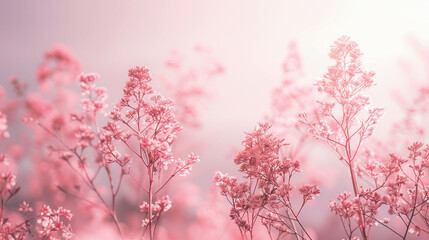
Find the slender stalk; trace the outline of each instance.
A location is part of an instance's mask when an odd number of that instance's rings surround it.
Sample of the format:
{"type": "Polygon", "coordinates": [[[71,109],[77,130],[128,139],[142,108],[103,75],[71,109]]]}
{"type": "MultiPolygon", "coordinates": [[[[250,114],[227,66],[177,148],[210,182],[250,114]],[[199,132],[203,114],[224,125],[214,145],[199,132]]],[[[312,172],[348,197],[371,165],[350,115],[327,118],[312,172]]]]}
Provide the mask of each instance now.
{"type": "Polygon", "coordinates": [[[296,233],[295,235],[297,240],[301,240],[301,238],[299,234],[298,235],[298,231],[293,220],[294,219],[290,219],[289,211],[287,210],[286,209],[286,214],[287,216],[290,220],[294,233],[296,233]]]}
{"type": "Polygon", "coordinates": [[[409,221],[407,225],[406,230],[403,237],[403,240],[405,240],[409,231],[410,225],[411,227],[412,220],[414,216],[414,213],[416,209],[417,198],[418,190],[418,185],[416,182],[415,187],[415,196],[416,194],[413,207],[412,212],[410,216],[409,221]]]}
{"type": "Polygon", "coordinates": [[[360,213],[359,211],[360,227],[363,239],[365,240],[369,239],[366,233],[365,219],[363,214],[363,210],[361,204],[359,195],[359,191],[355,173],[354,170],[354,169],[351,163],[349,163],[349,167],[352,180],[353,187],[355,196],[359,198],[359,207],[360,213]]]}
{"type": "Polygon", "coordinates": [[[149,195],[149,213],[148,211],[149,216],[148,217],[149,221],[148,225],[149,229],[149,236],[150,240],[153,240],[154,234],[152,228],[152,200],[153,196],[152,192],[153,184],[153,166],[150,162],[149,170],[148,176],[149,174],[149,191],[148,189],[149,195]]]}

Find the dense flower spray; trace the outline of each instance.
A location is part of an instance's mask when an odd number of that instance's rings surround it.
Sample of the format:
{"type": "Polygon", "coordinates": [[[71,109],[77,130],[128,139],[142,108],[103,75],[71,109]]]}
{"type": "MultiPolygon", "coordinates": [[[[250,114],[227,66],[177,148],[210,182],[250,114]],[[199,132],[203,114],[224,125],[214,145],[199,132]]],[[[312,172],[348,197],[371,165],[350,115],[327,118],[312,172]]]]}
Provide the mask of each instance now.
{"type": "MultiPolygon", "coordinates": [[[[77,202],[84,202],[83,206],[90,206],[98,209],[114,221],[116,227],[121,236],[123,235],[116,213],[116,200],[123,175],[122,171],[114,189],[115,180],[111,168],[101,160],[99,147],[100,131],[97,121],[97,114],[102,113],[107,106],[104,102],[107,96],[105,89],[96,86],[94,81],[98,78],[98,74],[80,74],[79,63],[69,50],[61,46],[57,46],[48,51],[43,62],[39,67],[37,76],[40,84],[40,92],[45,92],[45,96],[52,98],[46,100],[38,93],[30,94],[26,99],[26,106],[28,110],[23,119],[34,132],[36,142],[47,149],[49,153],[34,153],[32,157],[41,159],[40,166],[46,166],[46,162],[59,167],[48,174],[40,174],[46,178],[42,180],[49,186],[77,202]],[[66,89],[65,83],[80,83],[81,91],[81,106],[84,111],[77,107],[79,97],[66,89]],[[102,189],[104,184],[99,184],[100,172],[105,172],[110,188],[110,194],[103,194],[102,189]],[[62,109],[55,108],[50,101],[62,109]],[[53,181],[53,175],[59,180],[53,181]],[[110,204],[107,199],[111,200],[110,204]]],[[[39,174],[53,169],[41,167],[39,174]]]]}
{"type": "MultiPolygon", "coordinates": [[[[112,121],[103,127],[98,123],[107,107],[105,101],[107,97],[106,89],[96,86],[97,74],[79,74],[80,64],[70,51],[63,46],[56,46],[47,51],[44,59],[37,72],[39,87],[38,91],[26,93],[26,85],[21,83],[17,77],[11,77],[9,81],[19,99],[2,101],[0,108],[17,118],[21,115],[31,132],[25,139],[40,149],[30,148],[25,150],[35,163],[34,174],[36,181],[48,187],[42,188],[38,185],[30,191],[34,194],[45,194],[54,198],[65,194],[69,203],[83,203],[74,205],[79,211],[78,217],[93,218],[80,211],[87,209],[96,214],[103,214],[115,224],[118,234],[123,237],[138,234],[135,228],[130,232],[124,233],[122,224],[117,213],[118,198],[124,176],[129,175],[136,180],[129,167],[135,157],[130,149],[118,149],[129,153],[115,160],[119,165],[112,165],[112,156],[107,152],[109,147],[116,145],[113,133],[117,134],[117,124],[124,123],[112,121]],[[68,84],[81,84],[81,107],[84,111],[80,110],[78,104],[79,96],[66,89],[68,84]]],[[[183,176],[189,174],[193,164],[200,159],[192,153],[184,160],[172,158],[171,145],[181,127],[174,116],[173,102],[154,92],[149,83],[149,70],[140,66],[130,70],[130,79],[124,91],[123,103],[129,100],[129,107],[135,103],[140,110],[141,121],[134,126],[145,126],[137,136],[133,133],[123,139],[130,146],[134,146],[132,141],[135,136],[145,155],[141,156],[152,170],[150,177],[154,183],[146,189],[152,189],[150,204],[143,202],[139,209],[147,215],[142,223],[150,226],[149,235],[153,236],[160,216],[171,208],[171,199],[166,195],[158,198],[173,177],[178,175],[183,176]],[[131,98],[141,96],[139,104],[131,98]],[[167,166],[174,164],[176,169],[167,166]]],[[[15,192],[11,190],[16,184],[15,174],[6,172],[2,175],[6,186],[15,195],[19,190],[15,192]]],[[[0,134],[2,138],[9,137],[6,114],[0,113],[0,134]]],[[[9,165],[10,158],[2,152],[0,165],[9,165]]],[[[130,115],[124,114],[123,118],[128,120],[128,127],[134,124],[130,115]]],[[[19,156],[19,149],[12,148],[14,156],[19,156]]],[[[135,166],[138,174],[149,171],[141,171],[141,166],[135,166]]],[[[127,219],[136,213],[124,212],[127,219]]],[[[6,94],[1,87],[0,98],[4,98],[6,94]]],[[[11,161],[12,169],[16,166],[15,161],[11,161]]],[[[17,130],[23,127],[17,126],[17,130]]]]}
{"type": "MultiPolygon", "coordinates": [[[[349,168],[356,204],[357,221],[363,238],[368,240],[369,229],[373,222],[365,216],[365,210],[361,199],[360,188],[355,169],[357,166],[357,157],[359,153],[362,142],[373,134],[374,130],[383,114],[383,108],[371,106],[369,97],[364,95],[364,91],[375,84],[373,78],[375,73],[371,71],[368,72],[361,69],[362,65],[360,59],[362,54],[356,42],[351,41],[348,36],[341,36],[330,49],[329,57],[335,61],[335,64],[328,68],[328,72],[316,84],[319,91],[327,95],[328,100],[324,101],[320,101],[320,112],[323,117],[312,120],[304,113],[300,115],[300,121],[309,127],[309,132],[316,138],[324,141],[336,152],[338,156],[349,168]]],[[[346,192],[344,195],[340,195],[339,200],[342,202],[350,195],[346,192]]],[[[348,238],[353,235],[355,229],[351,228],[347,232],[348,238]]],[[[353,216],[339,214],[340,217],[350,218],[353,216]]]]}
{"type": "Polygon", "coordinates": [[[217,172],[215,176],[215,182],[220,187],[221,193],[228,201],[232,206],[230,214],[231,219],[235,222],[239,229],[243,239],[254,239],[254,232],[255,226],[259,221],[266,229],[270,239],[279,239],[289,235],[292,235],[299,239],[312,239],[298,218],[307,202],[314,199],[314,196],[319,194],[320,190],[314,185],[306,184],[299,187],[295,186],[292,179],[295,173],[299,172],[300,162],[288,157],[282,156],[281,149],[285,147],[284,139],[279,139],[269,133],[270,125],[266,124],[259,124],[252,133],[248,133],[243,143],[244,149],[238,154],[234,160],[235,164],[239,167],[239,171],[244,174],[242,183],[236,178],[217,172]],[[300,204],[299,200],[293,203],[292,192],[297,188],[302,198],[300,204]]]}
{"type": "Polygon", "coordinates": [[[145,215],[142,226],[150,239],[154,239],[156,227],[160,217],[171,208],[172,202],[168,195],[159,196],[164,188],[174,176],[185,176],[189,174],[193,164],[199,161],[199,157],[192,153],[185,159],[176,158],[172,155],[171,146],[181,128],[173,113],[174,105],[172,101],[165,98],[154,90],[149,84],[152,79],[148,67],[134,67],[129,70],[129,79],[124,90],[124,94],[120,102],[110,114],[111,120],[103,127],[101,147],[104,159],[109,163],[115,162],[121,166],[141,188],[147,195],[147,199],[139,208],[145,215]],[[132,159],[138,159],[138,164],[144,167],[146,175],[144,175],[145,180],[142,184],[133,174],[133,169],[126,165],[132,159]],[[123,158],[117,148],[120,143],[131,152],[132,156],[123,158]]]}

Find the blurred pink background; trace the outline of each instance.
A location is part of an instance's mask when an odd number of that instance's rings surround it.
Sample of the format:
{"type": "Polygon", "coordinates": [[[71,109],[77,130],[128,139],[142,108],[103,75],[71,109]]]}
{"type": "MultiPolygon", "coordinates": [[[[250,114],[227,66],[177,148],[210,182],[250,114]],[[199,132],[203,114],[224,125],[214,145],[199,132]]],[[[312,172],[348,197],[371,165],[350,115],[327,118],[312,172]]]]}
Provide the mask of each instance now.
{"type": "MultiPolygon", "coordinates": [[[[392,97],[392,92],[399,92],[410,85],[429,81],[421,56],[411,46],[410,41],[417,41],[429,47],[429,1],[416,0],[406,1],[346,1],[342,0],[322,1],[228,1],[224,0],[208,1],[197,0],[119,1],[48,1],[1,1],[0,6],[0,80],[2,85],[7,85],[8,76],[16,75],[23,81],[30,82],[35,81],[35,71],[46,49],[57,43],[62,43],[69,47],[81,61],[84,72],[98,72],[102,76],[97,85],[107,87],[111,106],[120,98],[125,81],[128,68],[137,65],[145,65],[151,68],[154,75],[164,72],[164,63],[173,49],[185,54],[190,53],[195,45],[200,44],[210,47],[212,54],[225,66],[225,73],[211,83],[213,96],[202,116],[202,128],[195,130],[186,130],[190,147],[198,146],[201,162],[187,179],[203,188],[202,193],[212,185],[212,177],[215,171],[234,172],[232,149],[238,149],[245,133],[249,131],[269,113],[272,89],[280,84],[282,74],[281,65],[286,55],[290,41],[296,41],[303,60],[304,79],[309,83],[321,77],[331,63],[327,56],[330,45],[340,36],[346,34],[359,44],[364,54],[363,59],[364,69],[375,70],[377,85],[370,93],[375,103],[387,108],[378,134],[385,134],[387,123],[401,118],[395,112],[397,106],[392,97]],[[413,67],[416,82],[410,82],[400,65],[401,61],[408,61],[413,67]]],[[[321,165],[341,168],[342,164],[327,162],[327,158],[314,160],[321,161],[321,165]]],[[[322,190],[321,206],[327,206],[327,201],[339,192],[334,191],[332,195],[324,195],[322,190]]]]}

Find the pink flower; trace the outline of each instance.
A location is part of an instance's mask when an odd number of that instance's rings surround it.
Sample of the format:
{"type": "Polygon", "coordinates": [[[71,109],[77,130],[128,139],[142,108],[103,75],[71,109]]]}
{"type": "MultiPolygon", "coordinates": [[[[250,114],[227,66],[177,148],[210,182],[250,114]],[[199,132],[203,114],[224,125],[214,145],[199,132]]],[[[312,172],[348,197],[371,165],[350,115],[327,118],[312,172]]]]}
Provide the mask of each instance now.
{"type": "Polygon", "coordinates": [[[38,68],[36,73],[38,81],[43,84],[47,83],[48,79],[52,79],[56,82],[70,82],[76,79],[81,70],[79,61],[67,47],[62,45],[55,45],[49,50],[45,52],[45,57],[43,61],[38,68]]]}
{"type": "Polygon", "coordinates": [[[184,160],[178,159],[177,171],[180,176],[185,176],[189,174],[192,169],[192,165],[196,163],[200,162],[200,160],[198,156],[197,157],[194,153],[190,153],[192,154],[189,154],[187,160],[184,160]]]}
{"type": "Polygon", "coordinates": [[[6,130],[8,130],[7,121],[6,115],[1,112],[0,113],[0,138],[8,138],[9,136],[9,132],[6,130]]]}
{"type": "Polygon", "coordinates": [[[19,205],[18,211],[25,213],[32,212],[33,210],[28,203],[24,201],[23,203],[19,205]]]}
{"type": "Polygon", "coordinates": [[[317,195],[316,196],[320,194],[320,190],[319,189],[316,185],[306,184],[299,188],[300,193],[302,194],[305,201],[309,200],[313,200],[315,195],[317,195]]]}
{"type": "Polygon", "coordinates": [[[41,237],[46,237],[47,235],[48,237],[51,232],[60,231],[64,228],[65,228],[63,220],[60,218],[64,217],[70,221],[72,217],[72,215],[69,210],[67,210],[61,207],[58,208],[58,210],[54,211],[48,206],[44,204],[40,211],[40,217],[37,221],[38,225],[39,223],[41,228],[40,228],[39,232],[38,232],[41,237]]]}
{"type": "Polygon", "coordinates": [[[4,174],[6,173],[1,173],[2,187],[3,185],[6,190],[10,191],[15,187],[16,183],[16,176],[10,173],[4,174]]]}
{"type": "Polygon", "coordinates": [[[87,112],[95,114],[97,112],[102,112],[108,107],[105,103],[106,97],[107,99],[106,89],[98,87],[94,84],[95,80],[99,78],[99,75],[95,73],[89,74],[81,74],[79,78],[81,89],[82,87],[81,93],[83,97],[81,101],[82,106],[87,112]]]}

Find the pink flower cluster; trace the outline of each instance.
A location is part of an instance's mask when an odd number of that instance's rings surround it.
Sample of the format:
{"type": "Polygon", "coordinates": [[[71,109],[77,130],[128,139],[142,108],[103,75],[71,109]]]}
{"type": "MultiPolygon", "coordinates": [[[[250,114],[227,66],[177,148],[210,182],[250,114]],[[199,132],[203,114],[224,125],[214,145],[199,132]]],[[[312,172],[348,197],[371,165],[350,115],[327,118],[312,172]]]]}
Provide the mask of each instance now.
{"type": "MultiPolygon", "coordinates": [[[[346,192],[339,195],[338,200],[329,202],[329,207],[345,221],[352,219],[358,220],[360,212],[364,215],[366,224],[372,226],[381,224],[398,236],[405,239],[409,233],[414,233],[418,236],[423,232],[427,232],[423,226],[427,226],[428,222],[428,217],[422,213],[427,211],[428,207],[428,192],[429,186],[425,179],[425,173],[429,167],[429,147],[417,142],[408,147],[409,153],[408,158],[403,158],[393,154],[382,162],[378,162],[374,159],[365,165],[361,171],[362,177],[367,177],[373,181],[373,187],[365,187],[361,186],[358,197],[351,198],[351,194],[346,192]],[[389,226],[390,218],[379,219],[378,214],[384,205],[388,208],[387,213],[398,217],[403,224],[402,228],[398,226],[394,227],[389,226]]],[[[348,232],[349,237],[353,232],[348,232]]]]}
{"type": "Polygon", "coordinates": [[[267,122],[266,124],[260,124],[252,133],[248,133],[243,143],[244,148],[234,159],[235,164],[239,167],[239,171],[244,174],[242,183],[236,178],[217,172],[215,176],[215,182],[220,187],[221,192],[232,206],[230,216],[238,226],[243,239],[254,239],[254,230],[256,222],[261,222],[265,227],[270,238],[278,239],[288,235],[294,235],[300,238],[305,236],[311,238],[298,218],[306,203],[320,193],[320,190],[314,185],[307,184],[297,188],[302,197],[300,204],[292,204],[293,199],[292,194],[295,187],[292,178],[294,174],[300,171],[300,165],[298,161],[281,155],[280,149],[286,146],[283,139],[278,139],[273,135],[269,133],[270,126],[267,122]]]}
{"type": "MultiPolygon", "coordinates": [[[[320,102],[320,113],[322,117],[311,121],[305,112],[300,115],[300,121],[309,127],[309,131],[316,139],[320,139],[326,142],[337,154],[340,160],[345,162],[350,171],[351,181],[355,196],[358,200],[348,201],[348,193],[344,194],[339,197],[340,202],[346,206],[345,215],[349,219],[352,212],[349,208],[352,202],[356,202],[357,222],[362,236],[365,240],[368,239],[369,230],[367,224],[371,224],[372,220],[367,220],[361,199],[359,186],[355,170],[357,165],[356,161],[362,142],[367,138],[372,135],[377,124],[382,116],[383,108],[371,106],[369,97],[365,96],[363,92],[375,84],[373,78],[375,74],[373,71],[368,72],[361,69],[362,64],[360,60],[362,54],[357,44],[350,40],[349,36],[342,36],[335,42],[329,53],[329,57],[335,61],[335,64],[328,68],[328,72],[316,84],[319,91],[327,95],[328,99],[320,102]],[[367,114],[363,115],[366,110],[367,114]]],[[[350,239],[356,229],[350,228],[347,234],[350,239]]],[[[337,206],[331,202],[330,207],[338,213],[337,206]]]]}
{"type": "Polygon", "coordinates": [[[95,114],[97,112],[101,112],[107,108],[107,104],[104,103],[107,97],[106,90],[105,88],[97,87],[95,86],[94,81],[100,77],[96,74],[82,74],[79,79],[82,90],[81,93],[84,98],[82,100],[82,106],[87,112],[95,114]]]}
{"type": "MultiPolygon", "coordinates": [[[[146,202],[143,202],[142,206],[141,204],[140,207],[140,211],[145,213],[148,214],[150,208],[151,208],[152,214],[155,216],[159,217],[169,210],[171,208],[172,204],[172,203],[168,195],[166,195],[161,198],[162,199],[157,200],[154,204],[150,204],[153,206],[148,206],[150,205],[146,202]]],[[[143,224],[142,226],[144,227],[150,223],[149,218],[147,218],[143,220],[143,224]]]]}
{"type": "MultiPolygon", "coordinates": [[[[65,208],[60,207],[56,210],[51,210],[50,206],[44,205],[40,211],[40,216],[37,221],[38,224],[40,224],[40,229],[38,232],[40,236],[48,236],[52,232],[57,231],[63,228],[65,233],[62,235],[63,239],[70,239],[74,236],[70,232],[71,229],[70,226],[65,227],[63,222],[61,218],[67,218],[70,222],[72,215],[69,210],[63,209],[65,208]]],[[[24,206],[25,208],[24,210],[29,210],[29,206],[24,206]]]]}
{"type": "Polygon", "coordinates": [[[422,143],[414,143],[409,148],[410,153],[408,159],[403,159],[392,153],[387,159],[377,155],[367,148],[362,148],[364,140],[373,135],[374,130],[383,114],[383,109],[379,107],[371,107],[369,98],[362,93],[374,84],[373,77],[375,73],[362,71],[360,59],[362,54],[357,45],[347,37],[343,36],[336,41],[332,47],[329,55],[336,63],[328,69],[322,80],[315,82],[319,90],[327,95],[329,100],[321,101],[320,113],[325,117],[312,120],[305,114],[301,114],[301,122],[309,127],[309,132],[316,138],[325,141],[330,146],[349,169],[354,196],[350,192],[345,192],[339,195],[336,201],[332,200],[328,205],[341,219],[348,239],[356,238],[358,230],[363,239],[369,239],[372,226],[382,225],[404,240],[410,232],[420,235],[423,230],[422,225],[427,223],[427,217],[421,213],[427,210],[427,184],[424,179],[426,168],[429,148],[424,148],[422,143]],[[388,214],[397,216],[403,223],[403,229],[391,226],[389,218],[379,219],[380,211],[383,205],[388,207],[388,214]]]}
{"type": "Polygon", "coordinates": [[[171,146],[177,137],[177,133],[182,129],[174,114],[174,105],[172,101],[155,92],[149,83],[152,79],[148,67],[134,67],[129,70],[129,79],[124,89],[124,94],[119,103],[110,114],[111,119],[103,129],[102,136],[101,149],[103,156],[109,163],[116,162],[122,167],[124,172],[128,173],[147,195],[148,203],[145,201],[140,207],[141,211],[146,213],[143,222],[145,233],[148,229],[148,238],[153,239],[159,217],[171,208],[171,202],[167,194],[159,198],[159,194],[175,175],[185,176],[190,173],[193,164],[199,162],[199,157],[191,153],[185,161],[173,156],[171,146]],[[144,187],[135,177],[131,169],[126,167],[118,149],[117,142],[122,144],[132,155],[131,159],[136,158],[139,164],[143,165],[147,174],[144,187]],[[175,165],[175,169],[170,169],[170,165],[175,165]],[[161,178],[165,173],[169,177],[161,178]]]}
{"type": "Polygon", "coordinates": [[[38,68],[36,73],[38,81],[43,84],[48,84],[50,79],[52,79],[54,83],[69,82],[74,81],[76,76],[80,73],[81,69],[79,61],[77,59],[71,52],[68,48],[62,45],[56,45],[46,52],[44,61],[40,64],[38,68]]]}

